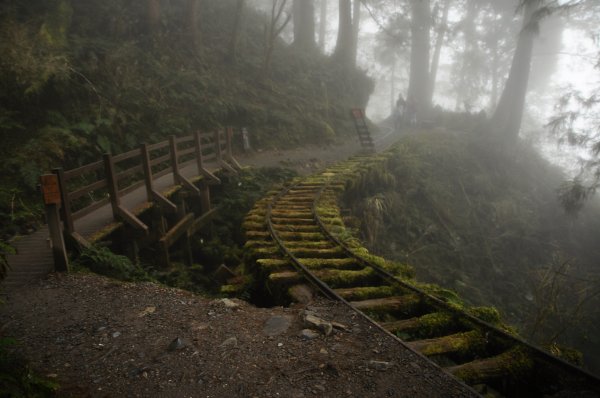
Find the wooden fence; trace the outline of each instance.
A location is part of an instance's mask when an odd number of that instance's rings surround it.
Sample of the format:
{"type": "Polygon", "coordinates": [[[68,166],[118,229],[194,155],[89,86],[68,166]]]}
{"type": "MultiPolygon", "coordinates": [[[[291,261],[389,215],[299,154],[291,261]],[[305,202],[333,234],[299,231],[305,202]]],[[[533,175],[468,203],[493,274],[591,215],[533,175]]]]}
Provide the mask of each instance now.
{"type": "Polygon", "coordinates": [[[58,177],[61,199],[61,217],[64,227],[64,232],[79,241],[86,243],[75,229],[75,221],[110,203],[114,219],[120,220],[148,235],[148,227],[131,212],[122,205],[121,200],[123,196],[145,185],[147,202],[153,203],[170,212],[177,211],[177,206],[155,189],[155,180],[172,172],[174,185],[179,185],[198,194],[201,200],[203,213],[210,211],[210,200],[207,183],[220,183],[219,179],[205,167],[205,162],[210,162],[227,171],[235,173],[240,167],[232,153],[232,127],[225,130],[212,133],[196,133],[182,137],[171,136],[168,140],[153,144],[141,144],[138,149],[115,155],[106,152],[101,160],[69,170],[59,168],[52,170],[58,177]],[[204,177],[206,183],[198,187],[182,174],[182,169],[196,163],[198,174],[204,177]]]}

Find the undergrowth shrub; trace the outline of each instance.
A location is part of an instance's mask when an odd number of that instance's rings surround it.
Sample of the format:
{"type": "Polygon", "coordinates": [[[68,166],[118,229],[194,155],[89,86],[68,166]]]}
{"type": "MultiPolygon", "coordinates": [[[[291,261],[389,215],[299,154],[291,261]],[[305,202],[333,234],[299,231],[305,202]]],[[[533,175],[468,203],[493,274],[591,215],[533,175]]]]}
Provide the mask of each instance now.
{"type": "Polygon", "coordinates": [[[141,267],[132,263],[130,259],[125,256],[115,254],[109,249],[105,247],[92,246],[92,247],[84,249],[76,260],[74,265],[88,269],[95,273],[113,278],[126,281],[148,281],[153,279],[141,267]]]}
{"type": "Polygon", "coordinates": [[[37,375],[29,366],[23,358],[11,350],[17,343],[15,339],[4,337],[0,337],[0,397],[22,398],[43,397],[55,397],[58,389],[58,384],[54,381],[43,378],[37,375]]]}

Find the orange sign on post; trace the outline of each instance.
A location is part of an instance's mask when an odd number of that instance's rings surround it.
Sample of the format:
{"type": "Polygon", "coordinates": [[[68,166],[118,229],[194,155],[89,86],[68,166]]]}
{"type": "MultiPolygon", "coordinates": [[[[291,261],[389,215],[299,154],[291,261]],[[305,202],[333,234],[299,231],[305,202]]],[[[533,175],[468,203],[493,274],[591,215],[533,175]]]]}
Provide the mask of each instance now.
{"type": "Polygon", "coordinates": [[[58,180],[58,177],[54,174],[47,174],[40,177],[42,191],[44,203],[47,205],[53,204],[58,205],[61,203],[61,198],[58,180]]]}

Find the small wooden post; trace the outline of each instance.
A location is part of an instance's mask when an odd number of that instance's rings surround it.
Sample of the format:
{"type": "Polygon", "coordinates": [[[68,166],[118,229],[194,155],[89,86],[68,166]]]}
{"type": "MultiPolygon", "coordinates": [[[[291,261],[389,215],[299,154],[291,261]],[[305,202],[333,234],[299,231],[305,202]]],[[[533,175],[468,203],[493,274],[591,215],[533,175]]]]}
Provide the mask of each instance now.
{"type": "Polygon", "coordinates": [[[107,186],[110,198],[111,205],[113,214],[113,218],[117,219],[116,218],[119,213],[120,200],[118,192],[118,184],[114,166],[114,162],[111,153],[104,153],[103,158],[105,169],[105,175],[107,182],[107,186]]]}
{"type": "Polygon", "coordinates": [[[233,159],[232,144],[233,128],[231,127],[227,127],[226,132],[226,143],[227,149],[226,147],[227,158],[229,159],[233,159]]]}
{"type": "Polygon", "coordinates": [[[201,174],[204,167],[203,162],[202,146],[201,141],[200,132],[196,130],[195,137],[196,161],[197,161],[198,174],[201,174]]]}
{"type": "Polygon", "coordinates": [[[148,152],[147,144],[143,143],[140,147],[141,156],[142,160],[142,164],[144,175],[145,184],[147,196],[147,201],[152,203],[153,199],[153,182],[152,171],[150,161],[149,150],[148,152]]]}
{"type": "Polygon", "coordinates": [[[222,156],[220,140],[220,131],[216,130],[214,134],[214,145],[216,157],[216,161],[219,163],[223,162],[222,161],[222,156]]]}
{"type": "Polygon", "coordinates": [[[64,175],[64,170],[61,168],[54,168],[53,173],[58,177],[58,184],[60,192],[61,202],[61,206],[63,218],[65,232],[70,236],[74,231],[74,221],[72,215],[66,182],[64,175]]]}
{"type": "Polygon", "coordinates": [[[204,180],[200,182],[199,190],[200,188],[200,196],[202,215],[205,214],[211,210],[210,195],[210,191],[209,184],[205,181],[204,180]]]}
{"type": "Polygon", "coordinates": [[[67,253],[61,228],[61,224],[58,209],[61,203],[61,195],[58,176],[54,174],[41,175],[40,180],[45,207],[46,219],[48,224],[52,248],[55,270],[59,272],[69,272],[69,267],[67,253]]]}
{"type": "Polygon", "coordinates": [[[179,179],[178,156],[178,152],[176,138],[173,134],[169,138],[170,149],[171,163],[173,176],[173,180],[175,185],[179,185],[180,183],[179,179]]]}

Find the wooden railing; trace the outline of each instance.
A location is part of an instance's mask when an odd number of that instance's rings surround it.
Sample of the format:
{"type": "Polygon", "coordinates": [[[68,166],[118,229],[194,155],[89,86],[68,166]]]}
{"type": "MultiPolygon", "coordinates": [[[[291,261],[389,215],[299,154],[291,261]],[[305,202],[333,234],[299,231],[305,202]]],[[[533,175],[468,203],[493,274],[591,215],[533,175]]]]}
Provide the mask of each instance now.
{"type": "Polygon", "coordinates": [[[199,188],[182,175],[182,170],[192,164],[196,163],[198,172],[207,182],[220,183],[219,179],[205,167],[205,162],[215,163],[224,170],[235,173],[240,167],[232,153],[232,128],[212,133],[196,133],[182,137],[171,136],[169,140],[153,144],[141,144],[138,149],[115,155],[109,153],[103,154],[103,159],[77,168],[65,171],[61,168],[52,170],[58,177],[62,204],[61,213],[65,234],[77,235],[74,225],[75,221],[110,203],[114,219],[121,219],[128,224],[147,233],[149,228],[121,204],[121,197],[143,186],[146,188],[147,201],[155,203],[169,211],[175,211],[177,206],[155,189],[154,180],[172,172],[174,185],[180,185],[199,194],[201,198],[203,211],[210,211],[210,200],[206,191],[202,196],[203,187],[199,188]]]}

